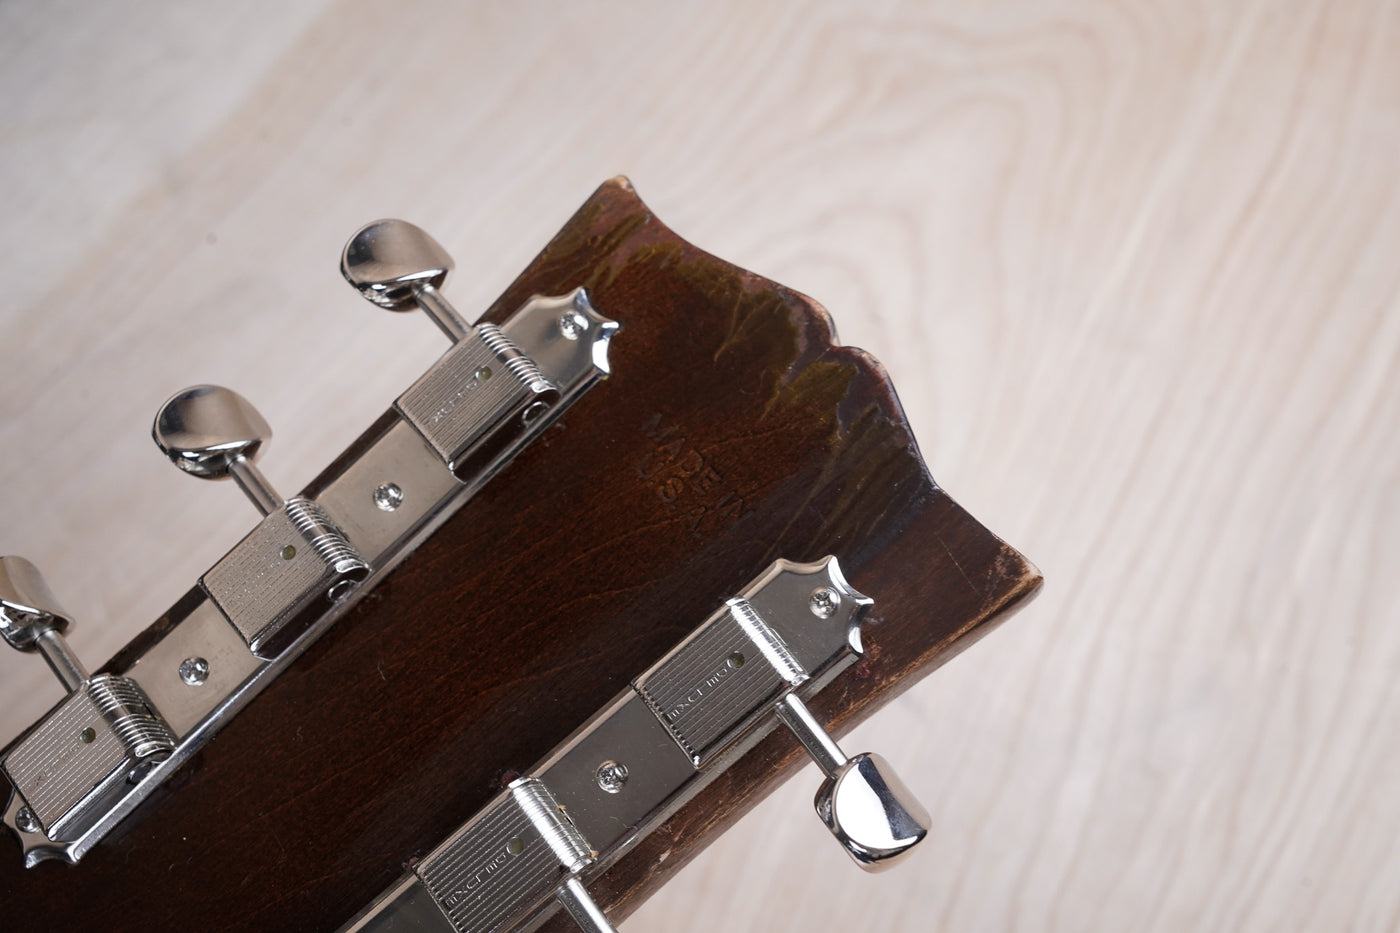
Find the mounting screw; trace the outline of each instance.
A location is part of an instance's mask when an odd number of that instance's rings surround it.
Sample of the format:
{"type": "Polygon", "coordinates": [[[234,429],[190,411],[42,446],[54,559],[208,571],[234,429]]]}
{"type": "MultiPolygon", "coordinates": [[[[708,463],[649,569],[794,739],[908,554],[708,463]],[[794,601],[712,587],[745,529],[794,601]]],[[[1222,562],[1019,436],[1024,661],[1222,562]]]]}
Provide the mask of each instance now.
{"type": "Polygon", "coordinates": [[[811,592],[809,599],[809,608],[814,615],[823,619],[830,618],[840,605],[841,599],[838,593],[830,587],[819,587],[811,592]]]}
{"type": "Polygon", "coordinates": [[[567,339],[576,341],[588,328],[588,319],[581,313],[575,310],[571,310],[564,313],[559,320],[560,333],[567,339]]]}
{"type": "Polygon", "coordinates": [[[207,660],[201,657],[190,657],[181,662],[178,669],[179,676],[184,683],[191,686],[199,686],[205,683],[210,672],[210,666],[207,660]]]}
{"type": "Polygon", "coordinates": [[[599,765],[596,772],[596,780],[599,787],[606,792],[613,794],[619,793],[627,781],[629,774],[627,767],[615,761],[609,760],[599,765]]]}
{"type": "Polygon", "coordinates": [[[27,807],[22,807],[17,811],[15,816],[16,826],[21,832],[30,833],[35,833],[41,831],[41,826],[37,818],[31,809],[27,807]]]}
{"type": "Polygon", "coordinates": [[[384,511],[391,512],[400,507],[404,500],[404,494],[401,488],[395,484],[390,482],[379,485],[374,491],[373,500],[378,508],[384,511]]]}

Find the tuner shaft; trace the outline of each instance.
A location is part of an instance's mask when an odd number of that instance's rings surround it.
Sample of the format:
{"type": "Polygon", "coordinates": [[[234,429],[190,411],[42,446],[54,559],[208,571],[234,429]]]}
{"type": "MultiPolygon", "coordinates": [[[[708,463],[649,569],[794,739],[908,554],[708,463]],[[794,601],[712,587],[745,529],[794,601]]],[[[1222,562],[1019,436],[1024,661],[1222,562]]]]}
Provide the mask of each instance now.
{"type": "Polygon", "coordinates": [[[823,772],[829,777],[833,777],[849,760],[837,744],[813,716],[801,699],[794,694],[789,694],[776,705],[776,714],[800,742],[823,772]]]}
{"type": "Polygon", "coordinates": [[[56,629],[50,628],[41,632],[35,639],[35,646],[42,655],[49,666],[70,693],[80,688],[90,675],[69,647],[61,634],[56,629]]]}
{"type": "Polygon", "coordinates": [[[230,476],[264,517],[282,508],[283,501],[253,462],[241,455],[231,459],[228,464],[228,472],[230,476]]]}
{"type": "Polygon", "coordinates": [[[462,340],[468,335],[470,329],[462,317],[438,290],[430,284],[419,284],[412,289],[419,306],[454,344],[462,340]]]}
{"type": "Polygon", "coordinates": [[[795,694],[789,694],[775,705],[775,712],[827,776],[814,800],[818,815],[853,860],[866,871],[882,871],[904,858],[926,836],[931,817],[882,757],[869,753],[848,757],[795,694]]]}
{"type": "Polygon", "coordinates": [[[614,928],[588,893],[580,880],[576,876],[572,876],[555,892],[556,899],[584,933],[615,933],[614,928]]]}

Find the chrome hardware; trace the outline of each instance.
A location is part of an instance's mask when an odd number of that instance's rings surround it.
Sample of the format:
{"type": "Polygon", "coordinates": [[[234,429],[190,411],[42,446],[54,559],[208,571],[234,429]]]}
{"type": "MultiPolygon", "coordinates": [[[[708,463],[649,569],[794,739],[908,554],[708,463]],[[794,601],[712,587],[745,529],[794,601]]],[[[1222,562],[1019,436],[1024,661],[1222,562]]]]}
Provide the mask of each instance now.
{"type": "Polygon", "coordinates": [[[210,671],[209,661],[200,657],[190,657],[181,662],[178,668],[178,672],[182,681],[189,686],[201,686],[207,681],[210,671]]]}
{"type": "Polygon", "coordinates": [[[0,557],[0,633],[10,645],[21,650],[40,650],[70,693],[66,699],[15,744],[0,762],[0,770],[13,787],[4,819],[21,837],[27,865],[35,862],[88,831],[112,796],[137,781],[151,768],[169,756],[174,746],[174,736],[136,683],[128,678],[106,674],[89,677],[60,634],[71,624],[35,566],[22,557],[0,557]]]}
{"type": "Polygon", "coordinates": [[[608,759],[599,765],[596,772],[596,779],[600,788],[610,793],[620,793],[629,775],[629,771],[625,765],[608,759]]]}
{"type": "Polygon", "coordinates": [[[232,478],[264,516],[282,507],[282,501],[253,462],[272,436],[271,429],[256,409],[238,393],[220,386],[200,385],[186,389],[172,397],[159,409],[152,428],[152,436],[160,450],[183,471],[207,479],[232,478]]]}
{"type": "Polygon", "coordinates": [[[343,602],[358,584],[368,577],[371,569],[319,504],[302,496],[287,500],[280,510],[268,514],[255,529],[201,578],[201,585],[259,657],[273,658],[332,605],[343,602]]]}
{"type": "Polygon", "coordinates": [[[377,507],[385,511],[395,511],[403,502],[403,491],[399,486],[393,483],[384,483],[377,487],[372,496],[377,507]]]}
{"type": "Polygon", "coordinates": [[[23,833],[36,833],[42,831],[42,826],[33,811],[26,807],[19,807],[16,811],[14,820],[16,828],[23,833]]]}
{"type": "Polygon", "coordinates": [[[88,677],[86,670],[69,648],[63,635],[71,624],[68,614],[62,609],[35,565],[25,558],[11,555],[0,557],[0,634],[10,646],[22,651],[38,650],[68,691],[77,690],[88,677]]]}
{"type": "Polygon", "coordinates": [[[457,933],[471,933],[509,928],[554,895],[572,913],[578,910],[594,924],[583,928],[590,931],[612,931],[576,876],[593,862],[595,852],[542,781],[526,777],[512,782],[496,800],[415,866],[415,872],[457,933]]]}
{"type": "MultiPolygon", "coordinates": [[[[415,427],[453,473],[464,478],[516,450],[519,440],[561,401],[560,384],[550,378],[507,329],[485,322],[471,329],[439,291],[454,263],[440,244],[420,228],[403,220],[385,219],[364,226],[351,237],[342,254],[341,271],[346,280],[374,305],[400,312],[422,307],[455,345],[395,403],[399,413],[415,427]]],[[[602,374],[606,372],[606,346],[617,325],[594,311],[583,288],[564,298],[532,298],[533,317],[547,311],[551,335],[578,344],[602,374]],[[593,340],[580,339],[591,330],[593,340]]],[[[535,324],[532,336],[544,337],[535,324]]],[[[547,341],[535,339],[531,345],[547,345],[547,341]]]]}
{"type": "Polygon", "coordinates": [[[466,338],[471,328],[439,291],[455,264],[444,248],[421,228],[402,220],[384,219],[364,226],[353,235],[343,250],[341,262],[341,274],[368,300],[381,307],[400,312],[421,308],[454,343],[466,338]]]}
{"type": "MultiPolygon", "coordinates": [[[[827,776],[815,798],[816,811],[845,850],[863,868],[874,871],[889,867],[926,835],[930,817],[882,758],[866,753],[849,760],[792,690],[809,680],[809,674],[782,634],[749,599],[740,597],[728,601],[728,618],[721,616],[689,638],[636,682],[636,689],[697,767],[703,767],[731,740],[734,726],[770,709],[790,729],[827,776]]],[[[834,568],[832,582],[811,589],[802,601],[816,624],[833,618],[844,603],[862,613],[873,601],[851,588],[834,568]]],[[[851,647],[859,651],[858,629],[851,647]]],[[[791,613],[790,605],[777,611],[791,613]]]]}
{"type": "Polygon", "coordinates": [[[840,596],[835,591],[828,587],[819,587],[813,590],[809,600],[809,607],[813,614],[820,618],[829,618],[840,605],[840,596]]]}
{"type": "MultiPolygon", "coordinates": [[[[598,850],[561,886],[556,873],[523,895],[492,867],[491,853],[505,865],[500,830],[475,842],[471,857],[458,857],[459,876],[472,880],[472,896],[482,903],[508,898],[513,909],[497,908],[490,921],[464,927],[443,898],[441,886],[427,885],[423,870],[400,880],[343,929],[362,933],[403,928],[440,931],[533,929],[561,905],[589,932],[610,929],[583,888],[780,724],[787,724],[828,775],[817,796],[818,813],[849,854],[865,869],[888,867],[927,834],[928,816],[880,757],[863,753],[849,760],[808,711],[796,692],[816,693],[861,654],[860,622],[873,601],[847,584],[835,556],[812,563],[777,562],[723,606],[521,779],[546,786],[562,820],[598,850]],[[541,892],[555,885],[552,901],[541,892]]],[[[463,852],[461,840],[483,825],[495,825],[509,809],[508,789],[424,862],[463,852]]]]}
{"type": "Polygon", "coordinates": [[[271,658],[324,613],[324,603],[341,603],[371,570],[319,504],[301,496],[283,501],[252,462],[273,435],[266,422],[249,402],[231,389],[202,384],[179,392],[159,408],[151,434],[160,450],[184,471],[208,480],[232,477],[264,515],[262,523],[200,579],[203,587],[259,657],[271,658]]]}
{"type": "Polygon", "coordinates": [[[484,323],[462,338],[432,369],[397,400],[396,408],[438,453],[450,470],[460,476],[474,472],[524,435],[529,425],[559,399],[559,389],[542,375],[538,367],[497,326],[484,323]]]}
{"type": "Polygon", "coordinates": [[[588,894],[583,884],[577,876],[570,876],[554,894],[555,898],[584,933],[614,933],[614,929],[602,911],[588,894]]]}
{"type": "Polygon", "coordinates": [[[765,711],[789,685],[801,684],[808,678],[779,635],[768,627],[746,599],[736,598],[727,605],[728,612],[700,630],[637,680],[634,687],[697,768],[703,768],[732,738],[733,729],[765,711]]]}
{"type": "Polygon", "coordinates": [[[795,694],[789,694],[775,707],[778,717],[794,734],[827,776],[815,796],[816,812],[852,859],[866,871],[879,871],[893,866],[927,835],[931,817],[881,756],[864,752],[849,760],[795,694]]]}
{"type": "MultiPolygon", "coordinates": [[[[70,622],[32,565],[20,558],[0,558],[0,635],[17,649],[41,651],[72,694],[11,748],[12,770],[0,769],[12,786],[3,820],[21,838],[27,866],[46,858],[76,862],[141,803],[383,576],[487,483],[496,471],[609,372],[609,344],[619,325],[593,310],[582,288],[563,296],[531,298],[498,326],[485,324],[468,331],[399,402],[394,420],[321,479],[314,494],[283,500],[253,464],[273,433],[252,405],[230,389],[199,385],[170,398],[155,418],[151,435],[163,453],[183,471],[208,479],[233,478],[265,516],[257,527],[204,575],[197,588],[164,615],[158,634],[122,672],[90,678],[60,637],[70,622]],[[486,405],[462,375],[466,353],[488,353],[496,385],[509,387],[498,404],[486,405]],[[79,801],[70,807],[27,800],[51,780],[70,781],[79,801]],[[75,753],[66,727],[76,718],[93,720],[78,727],[75,753]]],[[[417,279],[401,266],[374,285],[363,262],[350,257],[346,276],[386,306],[446,306],[423,285],[439,286],[451,261],[417,279]]],[[[384,265],[426,247],[409,237],[370,257],[384,265]]]]}
{"type": "Polygon", "coordinates": [[[138,781],[146,769],[170,755],[175,739],[133,680],[109,675],[98,675],[89,679],[9,752],[0,766],[50,842],[60,842],[80,836],[108,793],[138,781]]]}

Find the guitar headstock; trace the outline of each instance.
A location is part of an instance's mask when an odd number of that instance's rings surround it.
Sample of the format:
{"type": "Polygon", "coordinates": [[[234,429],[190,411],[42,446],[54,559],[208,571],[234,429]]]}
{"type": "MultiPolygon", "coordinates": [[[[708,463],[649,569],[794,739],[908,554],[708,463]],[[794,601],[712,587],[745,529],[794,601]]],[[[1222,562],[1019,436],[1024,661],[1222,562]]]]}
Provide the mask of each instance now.
{"type": "MultiPolygon", "coordinates": [[[[157,929],[196,913],[209,929],[333,928],[347,921],[556,750],[779,560],[812,567],[835,555],[849,604],[859,593],[874,599],[859,625],[859,661],[852,652],[782,696],[799,698],[765,720],[690,797],[586,880],[594,899],[616,921],[806,759],[796,735],[773,727],[779,714],[822,757],[813,724],[837,737],[971,642],[1036,590],[1040,578],[1025,560],[960,509],[929,477],[885,373],[866,353],[836,344],[830,318],[815,302],[686,244],[657,220],[622,179],[603,185],[480,320],[508,336],[519,312],[544,296],[560,296],[539,319],[608,331],[607,367],[542,421],[524,417],[545,393],[520,390],[506,404],[511,412],[469,439],[434,432],[447,398],[473,399],[465,387],[486,365],[465,360],[451,372],[457,388],[416,408],[402,399],[300,494],[354,545],[372,532],[376,495],[421,499],[410,482],[366,467],[396,429],[424,440],[442,460],[446,496],[463,487],[455,512],[385,538],[422,543],[323,624],[299,611],[238,626],[250,655],[274,665],[290,644],[297,650],[217,732],[72,869],[44,863],[26,873],[13,838],[0,843],[0,899],[26,898],[35,928],[119,911],[157,929]],[[171,866],[158,887],[149,885],[152,865],[171,866]]],[[[461,342],[469,330],[440,294],[448,262],[403,228],[370,226],[347,246],[343,268],[351,282],[380,304],[422,306],[450,339],[461,342]]],[[[258,425],[244,413],[244,431],[218,445],[170,430],[162,443],[169,455],[220,449],[213,465],[279,508],[282,502],[247,477],[258,425]]],[[[191,595],[100,670],[124,678],[167,645],[191,595]]]]}

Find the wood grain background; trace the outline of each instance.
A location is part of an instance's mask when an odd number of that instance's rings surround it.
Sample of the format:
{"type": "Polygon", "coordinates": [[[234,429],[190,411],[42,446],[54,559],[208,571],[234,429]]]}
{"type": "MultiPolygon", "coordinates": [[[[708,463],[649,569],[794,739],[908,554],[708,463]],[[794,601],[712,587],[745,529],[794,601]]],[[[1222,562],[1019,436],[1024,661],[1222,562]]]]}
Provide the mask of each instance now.
{"type": "MultiPolygon", "coordinates": [[[[834,312],[844,342],[870,349],[891,371],[935,475],[972,512],[1039,563],[1049,582],[1035,605],[864,726],[845,744],[887,754],[930,806],[937,831],[916,862],[877,878],[855,871],[810,813],[815,767],[774,796],[626,924],[624,930],[1256,930],[1400,928],[1400,439],[1400,5],[1375,2],[778,4],[256,2],[167,6],[144,1],[0,5],[0,271],[6,286],[0,321],[0,551],[33,558],[81,622],[71,641],[94,667],[169,605],[255,518],[235,490],[178,476],[149,442],[150,416],[169,393],[194,381],[229,383],[254,401],[278,431],[263,467],[280,489],[300,487],[438,355],[442,337],[422,318],[375,312],[340,282],[335,263],[346,235],[366,219],[402,215],[434,231],[459,262],[447,292],[470,318],[495,297],[601,179],[626,172],[663,220],[704,248],[814,296],[834,312]]],[[[40,662],[0,653],[1,740],[8,740],[61,695],[40,662]]]]}

